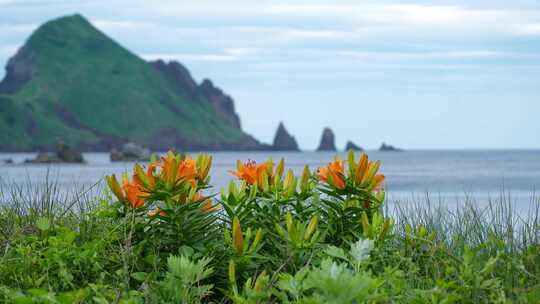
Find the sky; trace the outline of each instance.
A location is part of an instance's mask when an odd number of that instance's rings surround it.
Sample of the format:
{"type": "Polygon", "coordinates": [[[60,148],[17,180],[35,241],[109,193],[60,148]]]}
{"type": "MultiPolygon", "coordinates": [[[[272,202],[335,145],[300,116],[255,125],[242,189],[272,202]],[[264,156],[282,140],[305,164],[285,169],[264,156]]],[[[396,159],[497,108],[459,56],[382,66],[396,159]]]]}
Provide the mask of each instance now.
{"type": "Polygon", "coordinates": [[[186,1],[150,1],[0,0],[0,65],[4,66],[33,30],[45,21],[68,14],[81,13],[98,28],[136,54],[146,59],[178,60],[187,67],[198,82],[207,77],[233,97],[244,130],[264,142],[271,142],[279,122],[283,121],[286,127],[296,138],[301,148],[307,150],[315,149],[325,126],[333,128],[338,148],[343,148],[348,139],[368,149],[376,149],[382,141],[407,149],[437,149],[540,148],[540,1],[515,0],[393,1],[334,0],[186,1]]]}

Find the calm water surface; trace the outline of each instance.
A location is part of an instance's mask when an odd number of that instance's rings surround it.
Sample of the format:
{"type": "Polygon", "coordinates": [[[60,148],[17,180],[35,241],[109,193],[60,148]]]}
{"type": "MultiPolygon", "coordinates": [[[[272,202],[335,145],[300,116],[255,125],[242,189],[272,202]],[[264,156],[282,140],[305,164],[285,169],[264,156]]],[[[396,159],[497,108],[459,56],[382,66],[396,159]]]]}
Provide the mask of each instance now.
{"type": "MultiPolygon", "coordinates": [[[[457,202],[467,197],[484,204],[489,198],[498,198],[503,192],[518,206],[528,205],[536,190],[540,188],[540,150],[486,151],[468,151],[422,151],[388,152],[368,151],[370,158],[382,160],[382,172],[387,176],[386,183],[388,198],[392,201],[411,201],[425,198],[425,194],[429,192],[432,199],[449,203],[457,202]]],[[[86,165],[57,165],[23,164],[24,159],[35,157],[30,153],[0,153],[0,162],[4,159],[12,159],[14,164],[0,164],[0,178],[4,184],[35,185],[42,184],[47,177],[65,191],[79,191],[97,184],[92,191],[98,191],[103,188],[100,183],[105,175],[129,171],[134,163],[110,163],[108,153],[85,153],[86,165]]],[[[333,158],[334,153],[312,152],[215,152],[212,172],[214,191],[219,191],[221,187],[226,186],[232,177],[228,171],[234,168],[236,159],[262,161],[270,157],[276,160],[285,158],[287,167],[292,168],[298,175],[306,164],[313,169],[326,164],[333,158]]]]}

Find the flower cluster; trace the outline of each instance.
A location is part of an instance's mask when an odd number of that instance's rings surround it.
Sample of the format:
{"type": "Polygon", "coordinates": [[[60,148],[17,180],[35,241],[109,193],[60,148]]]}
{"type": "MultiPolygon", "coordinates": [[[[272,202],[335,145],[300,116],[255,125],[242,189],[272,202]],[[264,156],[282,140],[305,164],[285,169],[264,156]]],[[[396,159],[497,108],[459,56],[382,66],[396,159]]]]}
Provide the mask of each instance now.
{"type": "MultiPolygon", "coordinates": [[[[135,209],[146,207],[150,208],[152,203],[158,201],[163,201],[182,204],[189,202],[201,202],[201,208],[207,211],[213,209],[213,205],[211,200],[202,196],[201,192],[207,185],[207,180],[212,160],[210,156],[202,154],[195,160],[188,156],[184,157],[178,154],[169,152],[158,160],[154,160],[147,166],[146,170],[137,163],[134,167],[134,171],[130,182],[128,175],[124,174],[122,181],[122,185],[120,185],[115,175],[107,176],[106,180],[110,189],[120,202],[124,203],[128,206],[135,209]]],[[[150,210],[149,215],[164,214],[157,208],[150,210]]]]}
{"type": "Polygon", "coordinates": [[[358,186],[365,188],[369,191],[382,189],[382,185],[385,178],[384,174],[376,174],[380,166],[380,161],[370,162],[366,154],[362,154],[362,155],[356,164],[354,153],[350,150],[348,160],[348,172],[345,172],[345,164],[346,162],[338,157],[335,160],[324,167],[319,168],[319,175],[320,179],[329,185],[339,190],[344,190],[348,187],[353,188],[358,186]]]}

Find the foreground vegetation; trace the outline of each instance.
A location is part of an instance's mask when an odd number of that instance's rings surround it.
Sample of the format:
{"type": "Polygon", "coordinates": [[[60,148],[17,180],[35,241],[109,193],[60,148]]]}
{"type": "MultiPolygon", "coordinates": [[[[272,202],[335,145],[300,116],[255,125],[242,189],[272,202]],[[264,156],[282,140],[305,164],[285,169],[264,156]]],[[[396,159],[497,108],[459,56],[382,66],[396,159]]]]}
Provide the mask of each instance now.
{"type": "Polygon", "coordinates": [[[262,164],[238,162],[234,175],[238,178],[226,191],[213,195],[209,175],[212,159],[204,154],[195,159],[170,153],[144,168],[136,164],[132,177],[107,176],[108,195],[98,200],[79,196],[72,200],[61,200],[53,186],[32,194],[17,187],[4,189],[0,214],[0,302],[13,303],[343,303],[538,303],[540,299],[540,205],[534,201],[525,219],[513,213],[510,202],[502,200],[493,201],[484,209],[468,202],[453,211],[428,203],[390,209],[384,207],[383,175],[377,173],[380,162],[370,162],[365,154],[358,161],[351,151],[346,162],[338,159],[312,173],[307,167],[299,178],[286,168],[283,160],[275,164],[270,160],[262,164]]]}

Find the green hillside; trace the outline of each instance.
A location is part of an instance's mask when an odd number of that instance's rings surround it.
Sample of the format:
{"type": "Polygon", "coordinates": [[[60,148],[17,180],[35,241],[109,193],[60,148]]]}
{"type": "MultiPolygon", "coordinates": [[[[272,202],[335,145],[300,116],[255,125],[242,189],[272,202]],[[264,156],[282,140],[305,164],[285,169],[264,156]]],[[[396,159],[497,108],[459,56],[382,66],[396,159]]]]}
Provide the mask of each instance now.
{"type": "Polygon", "coordinates": [[[14,57],[8,63],[6,77],[0,87],[0,151],[23,151],[49,149],[59,140],[85,150],[105,150],[129,140],[157,149],[177,148],[184,149],[258,149],[259,143],[244,132],[222,113],[216,113],[220,109],[202,96],[194,98],[180,92],[168,78],[145,61],[130,52],[95,28],[79,14],[49,21],[37,29],[14,57]]]}

